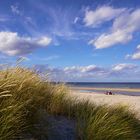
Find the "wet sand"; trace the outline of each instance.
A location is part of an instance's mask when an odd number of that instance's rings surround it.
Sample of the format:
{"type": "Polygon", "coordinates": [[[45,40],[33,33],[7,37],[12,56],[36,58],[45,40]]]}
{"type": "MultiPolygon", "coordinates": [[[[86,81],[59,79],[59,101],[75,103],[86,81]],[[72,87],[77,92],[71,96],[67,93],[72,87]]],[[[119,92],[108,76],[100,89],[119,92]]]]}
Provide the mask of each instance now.
{"type": "Polygon", "coordinates": [[[70,95],[71,97],[75,97],[79,100],[81,101],[84,100],[88,100],[98,105],[103,105],[105,104],[110,106],[114,106],[119,104],[124,105],[125,105],[129,106],[130,110],[136,112],[138,118],[140,119],[140,96],[136,96],[120,95],[109,95],[101,94],[94,92],[83,92],[76,90],[71,90],[70,95]]]}

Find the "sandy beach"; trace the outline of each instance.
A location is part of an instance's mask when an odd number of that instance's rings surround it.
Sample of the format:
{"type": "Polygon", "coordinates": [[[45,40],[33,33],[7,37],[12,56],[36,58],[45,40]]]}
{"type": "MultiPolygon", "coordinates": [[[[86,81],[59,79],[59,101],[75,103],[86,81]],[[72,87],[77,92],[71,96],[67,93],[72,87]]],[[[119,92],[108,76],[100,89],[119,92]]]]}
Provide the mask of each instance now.
{"type": "Polygon", "coordinates": [[[81,101],[82,100],[88,100],[95,103],[95,104],[100,105],[105,104],[110,106],[114,106],[119,104],[124,105],[130,106],[128,107],[133,111],[137,113],[137,116],[140,120],[140,96],[135,96],[119,95],[109,95],[101,94],[94,92],[83,92],[76,90],[71,90],[70,95],[70,96],[75,97],[79,100],[81,101]]]}

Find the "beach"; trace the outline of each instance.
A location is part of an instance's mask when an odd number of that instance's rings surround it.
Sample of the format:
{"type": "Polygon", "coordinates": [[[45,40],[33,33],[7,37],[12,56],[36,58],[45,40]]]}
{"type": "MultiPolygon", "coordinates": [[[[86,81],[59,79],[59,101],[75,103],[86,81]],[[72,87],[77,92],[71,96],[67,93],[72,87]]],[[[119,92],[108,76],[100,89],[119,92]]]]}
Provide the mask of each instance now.
{"type": "Polygon", "coordinates": [[[139,118],[137,119],[140,119],[140,96],[136,96],[120,95],[121,94],[113,95],[107,95],[95,92],[91,92],[83,91],[79,88],[79,90],[77,89],[78,90],[71,89],[70,96],[73,97],[74,97],[81,101],[86,100],[87,100],[98,105],[103,105],[105,104],[109,106],[124,105],[129,107],[131,111],[135,112],[138,115],[135,115],[139,118]]]}
{"type": "Polygon", "coordinates": [[[116,95],[116,94],[135,96],[140,96],[140,83],[124,83],[126,82],[119,83],[115,82],[117,83],[104,83],[88,82],[80,82],[76,83],[68,83],[68,87],[71,87],[69,88],[76,91],[85,92],[92,92],[101,93],[103,94],[110,91],[114,94],[116,95]]]}

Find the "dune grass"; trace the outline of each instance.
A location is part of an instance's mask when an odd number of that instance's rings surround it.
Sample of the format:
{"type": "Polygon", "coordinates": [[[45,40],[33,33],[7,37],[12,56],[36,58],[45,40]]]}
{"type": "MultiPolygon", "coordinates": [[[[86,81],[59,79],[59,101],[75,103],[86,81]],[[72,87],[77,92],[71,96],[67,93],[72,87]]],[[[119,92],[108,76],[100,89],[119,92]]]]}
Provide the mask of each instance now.
{"type": "Polygon", "coordinates": [[[136,113],[131,112],[127,106],[120,106],[120,105],[112,107],[109,107],[105,105],[98,106],[88,101],[71,100],[70,102],[69,98],[65,103],[63,115],[67,117],[76,121],[77,127],[78,140],[139,140],[140,138],[140,121],[135,117],[136,113]]]}
{"type": "Polygon", "coordinates": [[[50,82],[45,82],[40,79],[39,75],[35,74],[33,71],[26,69],[17,67],[15,68],[11,68],[3,70],[0,71],[0,130],[1,128],[0,135],[0,140],[5,140],[12,139],[16,137],[22,132],[26,130],[32,126],[36,120],[36,115],[35,115],[40,108],[45,108],[46,110],[55,112],[53,108],[52,101],[53,100],[55,100],[54,94],[55,92],[56,98],[60,92],[61,94],[59,98],[63,95],[65,91],[63,85],[60,86],[56,85],[56,86],[49,83],[50,82]]]}
{"type": "Polygon", "coordinates": [[[65,85],[59,84],[55,85],[47,81],[42,80],[42,78],[32,70],[24,68],[19,67],[10,68],[6,69],[0,71],[0,140],[7,140],[16,139],[24,133],[28,132],[33,133],[35,128],[34,129],[34,125],[38,120],[39,110],[43,109],[49,114],[57,116],[65,116],[66,118],[74,120],[76,124],[77,138],[76,140],[136,140],[140,139],[140,121],[136,118],[134,113],[132,112],[126,107],[119,106],[117,107],[98,106],[94,104],[87,101],[80,101],[76,99],[71,99],[68,95],[69,91],[65,85]]]}

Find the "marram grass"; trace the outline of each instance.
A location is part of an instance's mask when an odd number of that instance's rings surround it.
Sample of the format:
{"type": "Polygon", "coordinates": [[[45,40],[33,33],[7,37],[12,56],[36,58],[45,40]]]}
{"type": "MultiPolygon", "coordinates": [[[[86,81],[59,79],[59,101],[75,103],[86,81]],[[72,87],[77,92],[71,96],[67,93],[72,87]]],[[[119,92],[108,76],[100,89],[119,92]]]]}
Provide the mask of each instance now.
{"type": "MultiPolygon", "coordinates": [[[[38,120],[38,111],[42,109],[46,111],[49,114],[57,116],[59,115],[64,116],[75,121],[76,125],[77,136],[76,140],[140,140],[140,121],[136,118],[134,113],[130,111],[127,107],[118,106],[116,107],[98,106],[94,104],[87,101],[80,101],[76,99],[72,99],[66,95],[70,92],[68,91],[67,87],[61,84],[59,85],[55,85],[47,81],[43,81],[40,76],[33,71],[25,68],[16,67],[14,68],[10,68],[0,71],[0,140],[8,140],[15,139],[15,140],[19,137],[21,137],[23,133],[28,132],[34,132],[34,125],[38,120]]],[[[46,135],[49,133],[45,131],[46,135]]]]}

